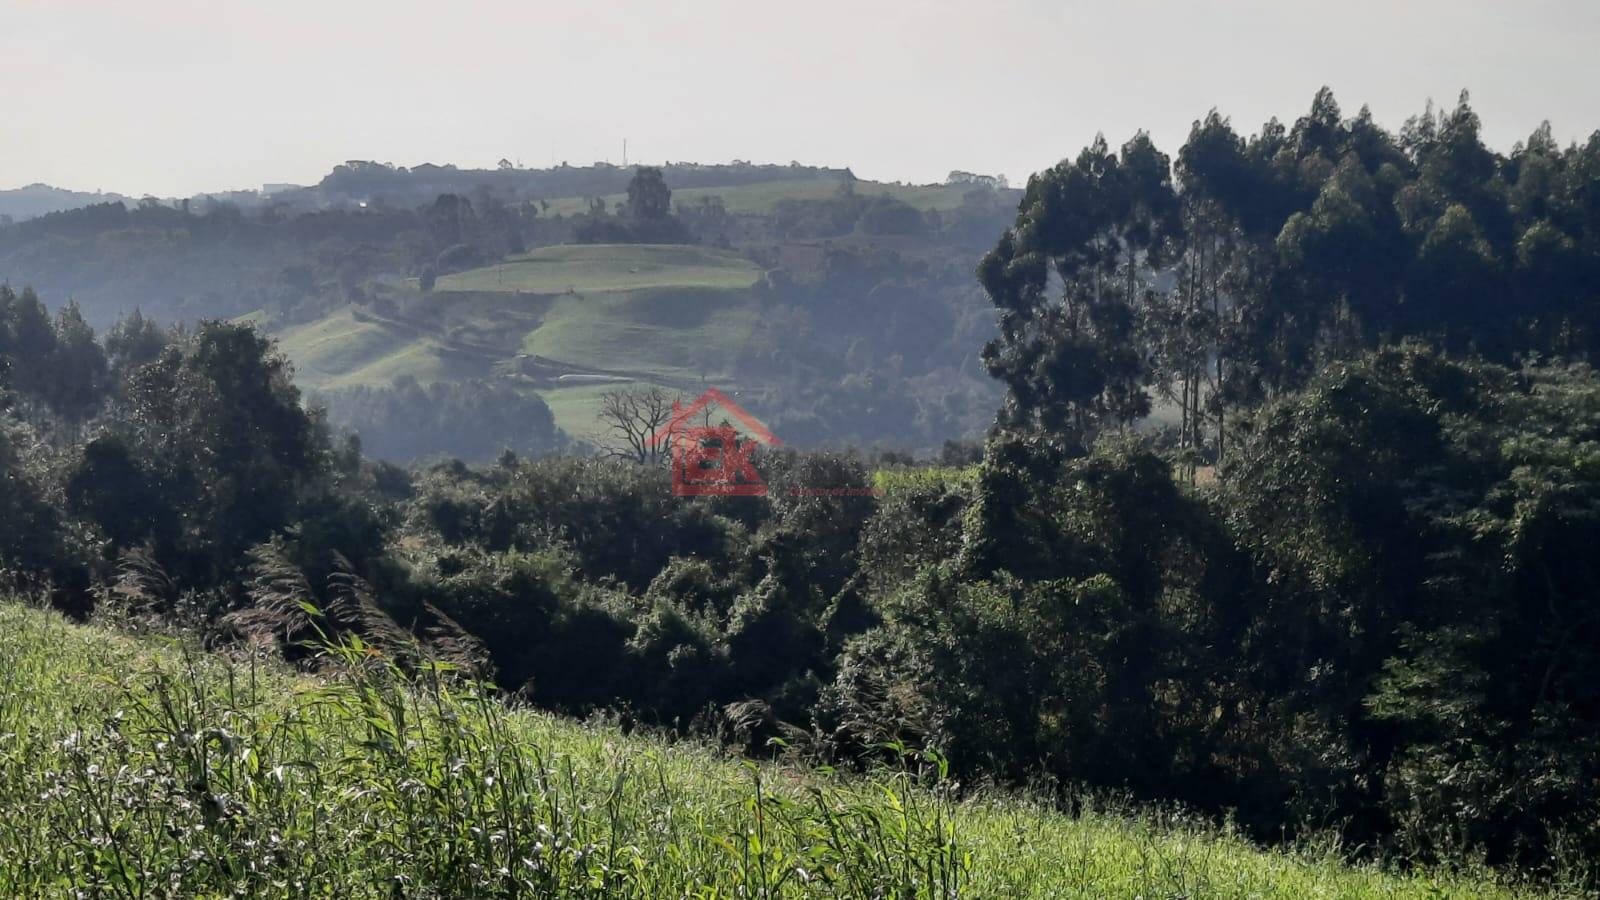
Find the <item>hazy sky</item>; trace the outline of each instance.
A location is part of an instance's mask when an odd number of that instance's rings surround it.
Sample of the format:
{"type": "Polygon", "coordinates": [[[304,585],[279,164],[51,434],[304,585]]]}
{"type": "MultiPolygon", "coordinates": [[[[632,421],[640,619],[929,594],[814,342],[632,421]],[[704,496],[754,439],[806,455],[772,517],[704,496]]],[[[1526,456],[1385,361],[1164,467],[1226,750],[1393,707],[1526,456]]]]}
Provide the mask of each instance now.
{"type": "Polygon", "coordinates": [[[1075,151],[1101,130],[1116,144],[1142,126],[1174,153],[1192,121],[1214,106],[1251,131],[1270,115],[1292,120],[1326,82],[1350,115],[1365,103],[1392,129],[1431,98],[1447,105],[1467,86],[1492,144],[1504,150],[1548,117],[1563,142],[1600,128],[1600,4],[1589,0],[1478,3],[1462,0],[1044,2],[1040,0],[809,0],[779,4],[760,0],[519,0],[0,0],[0,188],[40,181],[76,188],[177,196],[279,181],[310,183],[345,158],[490,166],[504,156],[531,166],[620,159],[626,137],[632,161],[790,161],[852,167],[860,177],[929,182],[957,168],[1022,178],[1075,151]]]}

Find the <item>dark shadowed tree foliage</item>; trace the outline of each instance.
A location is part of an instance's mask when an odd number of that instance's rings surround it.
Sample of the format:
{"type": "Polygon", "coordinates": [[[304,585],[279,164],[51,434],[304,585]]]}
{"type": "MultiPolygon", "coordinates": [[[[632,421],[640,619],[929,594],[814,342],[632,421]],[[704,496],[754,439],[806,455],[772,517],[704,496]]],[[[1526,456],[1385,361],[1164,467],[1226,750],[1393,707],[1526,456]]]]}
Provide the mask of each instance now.
{"type": "Polygon", "coordinates": [[[215,583],[231,575],[251,546],[290,526],[305,495],[327,470],[329,450],[323,428],[301,406],[286,365],[267,340],[246,326],[204,322],[193,334],[163,349],[157,357],[132,372],[108,431],[89,444],[69,483],[74,504],[104,528],[117,546],[157,540],[158,560],[202,583],[215,583]]]}
{"type": "Polygon", "coordinates": [[[1588,461],[1596,446],[1600,383],[1587,367],[1556,366],[1510,370],[1487,364],[1451,362],[1408,347],[1317,377],[1307,392],[1263,411],[1227,483],[1232,525],[1273,579],[1274,593],[1298,598],[1296,606],[1266,605],[1260,631],[1275,640],[1244,655],[1269,664],[1255,674],[1263,688],[1291,677],[1307,688],[1279,701],[1282,711],[1336,739],[1350,772],[1311,771],[1302,780],[1350,791],[1348,812],[1382,809],[1381,828],[1400,828],[1424,855],[1481,846],[1502,857],[1547,851],[1560,833],[1592,842],[1599,721],[1594,556],[1578,549],[1594,541],[1596,470],[1588,461]]]}
{"type": "Polygon", "coordinates": [[[661,169],[654,167],[640,167],[627,186],[627,213],[639,222],[656,222],[664,219],[671,214],[671,190],[667,185],[661,169]]]}
{"type": "Polygon", "coordinates": [[[1326,88],[1290,128],[1270,120],[1255,136],[1243,137],[1215,110],[1195,125],[1172,167],[1141,133],[1114,155],[1104,140],[1031,180],[1017,218],[979,268],[979,277],[1000,314],[1001,337],[985,350],[987,365],[1010,389],[1002,424],[1037,427],[1084,445],[1094,434],[1146,415],[1152,393],[1177,413],[1176,443],[1216,461],[1227,453],[1229,415],[1301,385],[1325,363],[1409,337],[1506,363],[1525,353],[1583,354],[1597,339],[1589,319],[1600,293],[1600,249],[1592,201],[1593,160],[1600,138],[1560,150],[1544,126],[1505,157],[1483,146],[1480,123],[1464,92],[1454,109],[1413,117],[1397,136],[1379,127],[1365,108],[1349,119],[1326,88]]]}
{"type": "MultiPolygon", "coordinates": [[[[919,636],[872,639],[844,669],[866,684],[873,663],[927,672],[920,708],[971,754],[1007,756],[982,740],[1017,745],[1058,775],[1232,806],[1254,824],[1337,819],[1361,841],[1394,837],[1419,858],[1479,848],[1500,859],[1533,859],[1564,841],[1595,841],[1592,734],[1600,713],[1586,687],[1586,555],[1570,549],[1589,529],[1585,452],[1594,424],[1592,371],[1560,363],[1504,369],[1520,359],[1587,356],[1595,339],[1590,319],[1600,300],[1593,155],[1600,138],[1561,150],[1543,127],[1506,157],[1487,149],[1465,93],[1453,109],[1412,118],[1397,136],[1377,126],[1366,109],[1348,119],[1325,89],[1301,119],[1242,137],[1217,112],[1196,123],[1167,180],[1165,158],[1134,178],[1139,138],[1114,156],[1103,140],[1031,181],[1016,220],[978,270],[1000,316],[1001,332],[984,357],[1009,394],[968,501],[958,567],[927,566],[902,618],[919,636]],[[1163,578],[1187,578],[1150,606],[1110,559],[1091,556],[1066,523],[1092,496],[1078,479],[1104,452],[1104,438],[1144,412],[1143,393],[1167,408],[1153,444],[1170,448],[1180,481],[1197,480],[1200,465],[1218,466],[1204,505],[1140,495],[1130,480],[1114,491],[1117,507],[1160,508],[1146,528],[1193,545],[1157,564],[1163,578]],[[986,669],[1002,645],[1041,646],[1069,660],[1097,626],[1048,618],[1064,607],[1139,633],[1144,659],[1102,643],[1065,670],[1109,669],[1104,678],[1053,688],[1020,665],[986,669]],[[1083,701],[1172,666],[1198,668],[1146,696],[1126,695],[1088,719],[1038,706],[1054,694],[1083,701]],[[1128,758],[1099,769],[1082,739],[1117,734],[1128,758]],[[1168,733],[1127,729],[1123,705],[1149,710],[1168,733]],[[1175,664],[1149,611],[1178,615],[1175,664]],[[1195,690],[1190,711],[1159,705],[1195,690]],[[1154,743],[1164,751],[1142,764],[1136,751],[1154,743]],[[1029,742],[1064,720],[1077,727],[1029,742]],[[1040,599],[1065,585],[1070,600],[1040,599]],[[1157,201],[1133,201],[1146,183],[1157,201]]],[[[1099,520],[1109,546],[1164,557],[1123,526],[1099,520]]]]}
{"type": "Polygon", "coordinates": [[[692,238],[683,221],[672,211],[671,192],[660,167],[639,167],[628,183],[626,193],[627,199],[616,217],[608,215],[603,202],[596,198],[589,217],[574,231],[574,237],[582,243],[687,243],[692,238]]]}
{"type": "Polygon", "coordinates": [[[435,382],[425,386],[406,375],[387,388],[357,387],[322,396],[330,415],[344,428],[359,435],[364,449],[375,457],[402,462],[443,457],[486,463],[504,451],[535,455],[555,450],[564,444],[549,407],[537,394],[483,381],[435,382]]]}

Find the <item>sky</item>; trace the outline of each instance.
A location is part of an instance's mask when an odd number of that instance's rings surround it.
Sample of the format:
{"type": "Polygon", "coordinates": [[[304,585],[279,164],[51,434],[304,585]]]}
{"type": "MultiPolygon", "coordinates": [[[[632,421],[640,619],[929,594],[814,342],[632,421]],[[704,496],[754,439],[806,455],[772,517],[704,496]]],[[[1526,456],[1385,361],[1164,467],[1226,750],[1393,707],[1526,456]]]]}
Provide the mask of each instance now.
{"type": "Polygon", "coordinates": [[[1395,130],[1430,99],[1448,106],[1467,87],[1491,145],[1504,151],[1548,118],[1563,144],[1600,128],[1600,4],[1590,0],[1531,0],[1491,3],[1462,0],[1143,0],[1051,3],[1043,0],[638,0],[432,0],[0,0],[0,189],[41,182],[83,190],[179,196],[280,182],[312,183],[344,159],[488,167],[505,157],[529,167],[622,160],[625,139],[631,163],[746,161],[848,166],[861,178],[930,182],[956,168],[1024,180],[1103,134],[1116,145],[1142,127],[1173,154],[1193,122],[1215,107],[1245,132],[1273,116],[1290,121],[1305,111],[1319,86],[1331,86],[1347,115],[1368,103],[1381,123],[1395,130]]]}

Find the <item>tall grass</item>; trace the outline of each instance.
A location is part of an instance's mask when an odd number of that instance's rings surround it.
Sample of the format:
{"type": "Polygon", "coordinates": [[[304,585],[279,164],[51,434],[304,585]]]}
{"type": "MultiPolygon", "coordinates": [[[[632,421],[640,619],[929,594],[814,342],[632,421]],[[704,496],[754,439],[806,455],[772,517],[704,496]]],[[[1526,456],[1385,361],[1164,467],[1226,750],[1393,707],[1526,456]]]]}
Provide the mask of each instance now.
{"type": "Polygon", "coordinates": [[[856,897],[1359,897],[1512,895],[1510,890],[1467,875],[1424,873],[1403,877],[1343,865],[1335,854],[1268,854],[1226,834],[1176,823],[1098,814],[1070,818],[1027,803],[996,797],[955,800],[940,758],[904,753],[902,766],[853,778],[729,759],[706,747],[641,737],[510,708],[458,671],[434,662],[402,668],[355,638],[329,646],[321,675],[299,677],[263,656],[202,654],[183,641],[127,638],[105,628],[72,626],[51,613],[0,604],[0,890],[4,897],[580,897],[697,898],[856,897]]]}
{"type": "Polygon", "coordinates": [[[875,782],[803,781],[769,766],[709,766],[706,753],[659,743],[624,743],[596,727],[558,732],[548,720],[511,710],[442,664],[426,663],[408,674],[355,637],[331,646],[325,677],[299,680],[258,658],[230,661],[174,644],[159,651],[101,635],[105,643],[76,640],[66,625],[12,607],[4,612],[0,666],[9,676],[0,696],[0,807],[0,896],[58,896],[77,890],[93,896],[692,897],[863,896],[937,898],[958,896],[968,872],[949,825],[949,801],[911,765],[875,782]]]}

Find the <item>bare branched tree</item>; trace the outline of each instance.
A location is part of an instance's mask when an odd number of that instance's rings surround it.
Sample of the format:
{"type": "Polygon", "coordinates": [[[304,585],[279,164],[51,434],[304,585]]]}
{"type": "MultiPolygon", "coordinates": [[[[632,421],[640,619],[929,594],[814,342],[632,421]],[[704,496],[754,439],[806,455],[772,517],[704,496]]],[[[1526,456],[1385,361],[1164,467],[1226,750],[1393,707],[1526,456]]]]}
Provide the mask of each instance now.
{"type": "Polygon", "coordinates": [[[603,447],[613,457],[633,460],[639,463],[655,462],[667,458],[671,451],[669,439],[665,432],[673,415],[673,403],[678,397],[656,386],[623,388],[605,392],[601,398],[600,420],[605,424],[608,434],[603,447]]]}

